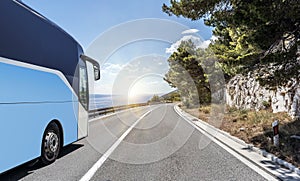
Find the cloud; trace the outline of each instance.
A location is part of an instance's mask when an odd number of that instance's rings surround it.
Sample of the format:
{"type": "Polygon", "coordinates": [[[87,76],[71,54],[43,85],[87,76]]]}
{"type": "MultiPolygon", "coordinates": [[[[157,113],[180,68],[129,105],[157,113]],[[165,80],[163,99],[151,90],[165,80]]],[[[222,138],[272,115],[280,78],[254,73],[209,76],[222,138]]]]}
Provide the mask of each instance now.
{"type": "Polygon", "coordinates": [[[145,93],[154,92],[164,92],[167,90],[168,84],[160,77],[159,78],[163,84],[167,84],[165,87],[160,87],[156,77],[152,75],[159,75],[164,76],[168,69],[169,68],[168,63],[166,60],[168,58],[158,55],[154,54],[152,55],[148,55],[135,58],[125,64],[121,63],[106,63],[101,66],[101,79],[95,85],[95,92],[103,94],[128,94],[130,86],[140,79],[144,80],[146,77],[150,76],[150,78],[145,81],[139,81],[141,85],[137,87],[140,92],[147,92],[145,93]]]}
{"type": "Polygon", "coordinates": [[[149,85],[157,85],[161,83],[161,81],[150,81],[146,83],[149,85]]]}
{"type": "Polygon", "coordinates": [[[212,37],[208,40],[203,41],[202,44],[199,45],[198,48],[203,48],[204,49],[208,47],[210,43],[218,39],[216,36],[212,35],[212,37]]]}
{"type": "Polygon", "coordinates": [[[198,47],[204,47],[202,46],[201,46],[203,42],[199,37],[191,35],[185,35],[187,36],[183,36],[181,39],[174,43],[168,48],[166,48],[166,53],[170,53],[171,54],[175,52],[175,50],[176,52],[182,42],[185,41],[191,40],[196,46],[196,47],[200,46],[198,47]]]}
{"type": "Polygon", "coordinates": [[[200,37],[192,35],[185,35],[187,36],[183,36],[181,39],[174,43],[168,48],[166,48],[166,53],[172,54],[172,53],[176,52],[180,45],[183,41],[187,41],[190,40],[195,44],[196,48],[200,48],[204,49],[208,47],[211,42],[217,39],[217,37],[215,36],[213,36],[208,40],[203,41],[200,37]]]}
{"type": "Polygon", "coordinates": [[[124,67],[124,65],[118,64],[109,63],[105,63],[105,64],[101,66],[101,79],[98,81],[94,83],[94,88],[93,92],[95,93],[106,94],[111,94],[114,81],[119,73],[124,67]]]}
{"type": "Polygon", "coordinates": [[[109,74],[113,75],[111,74],[115,75],[119,73],[123,68],[124,66],[119,64],[105,63],[103,66],[102,70],[100,71],[104,74],[109,74]]]}
{"type": "Polygon", "coordinates": [[[199,46],[198,44],[197,48],[201,48],[204,49],[208,47],[211,42],[211,40],[207,40],[203,41],[199,46]]]}
{"type": "Polygon", "coordinates": [[[218,39],[218,37],[213,35],[212,36],[210,39],[212,41],[214,41],[218,39]]]}
{"type": "Polygon", "coordinates": [[[191,34],[199,32],[199,30],[197,29],[189,29],[184,31],[183,30],[182,34],[191,34]]]}

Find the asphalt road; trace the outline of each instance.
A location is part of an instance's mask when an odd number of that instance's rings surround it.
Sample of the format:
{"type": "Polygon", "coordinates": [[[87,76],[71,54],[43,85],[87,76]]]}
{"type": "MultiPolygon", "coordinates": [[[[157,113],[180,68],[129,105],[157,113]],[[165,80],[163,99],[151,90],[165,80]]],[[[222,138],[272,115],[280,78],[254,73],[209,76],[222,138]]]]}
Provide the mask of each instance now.
{"type": "Polygon", "coordinates": [[[126,180],[225,180],[266,180],[260,174],[253,170],[221,147],[202,134],[173,110],[174,105],[157,105],[133,109],[121,112],[112,116],[100,119],[93,120],[89,124],[89,137],[79,141],[64,148],[60,158],[54,163],[45,167],[38,165],[32,166],[26,164],[16,168],[0,176],[0,180],[79,180],[85,176],[92,170],[91,180],[109,181],[126,180]],[[101,163],[95,170],[95,164],[99,162],[99,159],[101,163]]]}

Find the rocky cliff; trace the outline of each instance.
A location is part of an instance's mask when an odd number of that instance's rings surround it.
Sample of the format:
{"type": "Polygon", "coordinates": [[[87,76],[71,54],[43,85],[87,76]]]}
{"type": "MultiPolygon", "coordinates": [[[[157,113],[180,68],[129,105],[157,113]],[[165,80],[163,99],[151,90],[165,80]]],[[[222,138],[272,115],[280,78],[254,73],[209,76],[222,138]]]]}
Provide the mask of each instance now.
{"type": "Polygon", "coordinates": [[[288,112],[289,115],[294,118],[296,117],[300,117],[300,83],[296,79],[288,81],[284,86],[279,86],[275,88],[270,88],[266,86],[261,86],[259,82],[256,79],[258,73],[250,72],[246,75],[239,74],[234,77],[227,83],[226,88],[226,101],[229,106],[233,106],[238,108],[247,109],[253,109],[257,110],[264,109],[268,107],[272,109],[274,113],[281,112],[288,112]]]}

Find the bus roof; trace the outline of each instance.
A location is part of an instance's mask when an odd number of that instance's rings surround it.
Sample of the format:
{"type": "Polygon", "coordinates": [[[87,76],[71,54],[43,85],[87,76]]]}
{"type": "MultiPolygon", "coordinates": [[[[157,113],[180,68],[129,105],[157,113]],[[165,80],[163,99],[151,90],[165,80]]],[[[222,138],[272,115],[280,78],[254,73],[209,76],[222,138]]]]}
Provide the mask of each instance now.
{"type": "Polygon", "coordinates": [[[54,26],[63,33],[67,36],[70,36],[68,37],[72,39],[78,44],[79,44],[77,40],[73,39],[75,38],[73,37],[69,34],[63,29],[55,23],[50,20],[35,10],[33,9],[29,6],[22,2],[24,1],[21,0],[15,0],[16,2],[17,3],[22,6],[29,11],[30,11],[34,14],[38,16],[42,19],[48,23],[53,25],[54,26]]]}
{"type": "Polygon", "coordinates": [[[14,0],[0,0],[0,22],[1,26],[0,33],[0,56],[11,59],[52,69],[61,71],[67,78],[71,85],[75,74],[80,55],[83,54],[83,49],[76,40],[54,23],[49,20],[20,1],[14,0]]]}

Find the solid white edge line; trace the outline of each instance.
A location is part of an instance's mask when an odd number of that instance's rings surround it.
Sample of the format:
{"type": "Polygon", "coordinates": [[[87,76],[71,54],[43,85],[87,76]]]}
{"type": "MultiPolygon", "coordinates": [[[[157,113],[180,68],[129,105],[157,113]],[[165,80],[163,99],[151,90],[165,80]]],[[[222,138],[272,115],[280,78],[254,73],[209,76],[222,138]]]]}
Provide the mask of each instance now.
{"type": "Polygon", "coordinates": [[[175,105],[174,108],[175,112],[182,118],[195,128],[204,135],[208,137],[210,139],[215,143],[228,152],[239,160],[247,166],[263,177],[269,181],[273,180],[277,180],[276,178],[258,167],[258,166],[248,160],[234,151],[224,144],[216,139],[214,137],[207,133],[197,126],[192,122],[176,109],[177,105],[175,105]]]}
{"type": "Polygon", "coordinates": [[[136,125],[146,116],[152,111],[155,109],[153,109],[148,111],[139,118],[130,128],[125,131],[122,135],[102,156],[88,171],[80,180],[81,181],[89,181],[94,175],[97,171],[109,157],[113,152],[125,138],[136,125]]]}

